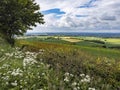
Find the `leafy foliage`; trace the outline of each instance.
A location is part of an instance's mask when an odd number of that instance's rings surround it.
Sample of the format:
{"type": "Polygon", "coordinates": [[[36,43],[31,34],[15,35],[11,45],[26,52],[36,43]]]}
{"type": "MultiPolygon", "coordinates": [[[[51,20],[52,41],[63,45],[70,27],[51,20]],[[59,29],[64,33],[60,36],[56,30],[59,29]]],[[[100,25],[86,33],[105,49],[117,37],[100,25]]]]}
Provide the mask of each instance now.
{"type": "Polygon", "coordinates": [[[0,33],[3,38],[9,43],[12,45],[14,45],[14,36],[17,35],[23,35],[28,29],[32,29],[31,26],[36,26],[36,23],[44,24],[43,17],[43,15],[38,11],[40,8],[38,4],[33,0],[0,0],[0,33]]]}

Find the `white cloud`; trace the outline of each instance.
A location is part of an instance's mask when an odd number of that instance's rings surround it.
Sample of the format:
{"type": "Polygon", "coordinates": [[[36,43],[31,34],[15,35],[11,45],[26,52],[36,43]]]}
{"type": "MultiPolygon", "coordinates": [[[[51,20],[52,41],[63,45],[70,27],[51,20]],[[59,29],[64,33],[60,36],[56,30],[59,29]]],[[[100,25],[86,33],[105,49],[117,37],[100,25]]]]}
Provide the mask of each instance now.
{"type": "Polygon", "coordinates": [[[93,29],[119,29],[120,21],[119,14],[120,16],[120,0],[97,0],[97,1],[93,3],[94,7],[88,8],[77,8],[79,7],[83,5],[84,5],[90,1],[91,0],[36,0],[36,2],[40,4],[41,10],[42,11],[48,10],[50,9],[59,8],[60,10],[65,12],[65,14],[64,15],[52,14],[53,13],[45,15],[44,20],[45,18],[45,25],[38,27],[43,27],[47,29],[55,30],[66,29],[73,30],[88,29],[86,30],[93,29]],[[76,15],[81,15],[81,17],[76,17],[76,15]],[[59,16],[62,18],[57,18],[57,16],[59,16]],[[89,16],[85,16],[84,18],[84,15],[88,15],[89,16]],[[83,18],[82,16],[83,15],[83,18]]]}

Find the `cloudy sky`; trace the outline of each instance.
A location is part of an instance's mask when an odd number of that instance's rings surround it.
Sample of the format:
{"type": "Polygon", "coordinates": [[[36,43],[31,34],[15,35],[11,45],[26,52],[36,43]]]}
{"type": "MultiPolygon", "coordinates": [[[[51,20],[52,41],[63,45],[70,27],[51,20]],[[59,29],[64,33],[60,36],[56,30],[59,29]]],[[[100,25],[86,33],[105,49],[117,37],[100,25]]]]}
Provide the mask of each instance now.
{"type": "Polygon", "coordinates": [[[44,15],[44,18],[46,23],[43,25],[39,25],[31,32],[120,32],[120,0],[36,0],[36,1],[40,6],[41,8],[40,13],[41,11],[44,15]]]}

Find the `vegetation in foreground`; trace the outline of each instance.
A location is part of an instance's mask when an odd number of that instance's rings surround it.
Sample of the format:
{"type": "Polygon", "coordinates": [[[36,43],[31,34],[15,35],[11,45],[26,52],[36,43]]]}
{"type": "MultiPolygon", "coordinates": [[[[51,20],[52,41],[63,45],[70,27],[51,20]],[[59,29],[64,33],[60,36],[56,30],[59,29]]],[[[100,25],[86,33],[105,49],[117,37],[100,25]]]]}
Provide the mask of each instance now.
{"type": "Polygon", "coordinates": [[[19,40],[19,42],[17,42],[18,48],[14,49],[10,48],[10,47],[1,45],[0,48],[1,51],[0,56],[0,85],[0,89],[2,90],[6,90],[10,89],[15,90],[21,90],[19,89],[26,90],[59,90],[110,90],[115,90],[120,88],[120,64],[119,57],[117,60],[104,57],[95,57],[91,55],[85,51],[69,45],[59,44],[45,43],[31,42],[19,40]],[[19,47],[23,46],[24,44],[24,47],[20,48],[19,47]]]}
{"type": "Polygon", "coordinates": [[[79,77],[78,76],[68,72],[61,72],[63,71],[58,72],[54,71],[50,64],[44,63],[42,58],[39,58],[39,61],[37,57],[38,55],[42,55],[44,52],[44,50],[42,49],[38,49],[40,50],[36,52],[24,51],[19,51],[20,48],[15,48],[17,49],[9,49],[9,52],[5,50],[7,49],[1,49],[1,58],[0,63],[1,61],[0,68],[0,89],[3,90],[58,90],[56,89],[65,90],[93,90],[96,88],[92,87],[94,85],[90,82],[94,79],[88,75],[81,73],[79,77]]]}

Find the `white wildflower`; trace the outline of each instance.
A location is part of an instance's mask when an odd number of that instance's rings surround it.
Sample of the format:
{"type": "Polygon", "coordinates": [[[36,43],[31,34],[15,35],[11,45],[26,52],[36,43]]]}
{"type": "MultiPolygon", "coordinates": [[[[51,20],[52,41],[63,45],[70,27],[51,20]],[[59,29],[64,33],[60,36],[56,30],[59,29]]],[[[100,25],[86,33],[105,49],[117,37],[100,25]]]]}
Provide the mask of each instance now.
{"type": "Polygon", "coordinates": [[[17,86],[17,81],[13,82],[10,84],[13,86],[17,86]]]}
{"type": "Polygon", "coordinates": [[[7,85],[10,83],[6,82],[6,86],[7,85]]]}
{"type": "Polygon", "coordinates": [[[20,86],[20,88],[23,88],[23,86],[20,86]]]}
{"type": "Polygon", "coordinates": [[[8,64],[2,64],[4,65],[0,68],[7,68],[11,66],[8,64]]]}
{"type": "Polygon", "coordinates": [[[4,50],[5,49],[1,49],[2,53],[4,50]]]}
{"type": "Polygon", "coordinates": [[[8,80],[9,78],[9,76],[7,76],[3,77],[4,80],[8,80]]]}
{"type": "Polygon", "coordinates": [[[81,82],[85,83],[89,82],[88,83],[90,82],[90,78],[85,78],[80,80],[82,81],[81,82]]]}
{"type": "Polygon", "coordinates": [[[72,86],[76,86],[77,84],[78,83],[74,82],[73,81],[72,86]]]}
{"type": "Polygon", "coordinates": [[[77,87],[78,90],[80,90],[80,87],[77,87]]]}
{"type": "Polygon", "coordinates": [[[69,76],[70,75],[67,71],[65,74],[65,76],[69,76]]]}
{"type": "Polygon", "coordinates": [[[69,75],[72,77],[75,75],[71,74],[69,75]]]}
{"type": "Polygon", "coordinates": [[[81,77],[85,76],[85,74],[80,74],[81,77]]]}
{"type": "Polygon", "coordinates": [[[39,90],[45,90],[43,89],[36,89],[39,90]]]}
{"type": "Polygon", "coordinates": [[[24,58],[23,62],[23,66],[35,64],[33,63],[36,63],[36,60],[30,57],[26,57],[28,58],[24,58]]]}
{"type": "Polygon", "coordinates": [[[13,69],[13,70],[11,74],[11,75],[15,76],[19,75],[22,76],[23,74],[21,73],[23,73],[22,69],[21,71],[19,67],[18,69],[13,69]]]}
{"type": "Polygon", "coordinates": [[[65,77],[64,81],[66,82],[70,82],[69,81],[68,77],[65,77]]]}
{"type": "Polygon", "coordinates": [[[88,88],[88,90],[95,90],[95,88],[88,88]]]}
{"type": "Polygon", "coordinates": [[[38,54],[34,52],[25,52],[25,56],[26,55],[23,61],[23,66],[30,65],[32,65],[38,62],[35,60],[38,54]]]}
{"type": "Polygon", "coordinates": [[[6,56],[11,57],[13,56],[13,53],[5,53],[6,56]]]}
{"type": "Polygon", "coordinates": [[[90,78],[90,76],[88,75],[86,75],[86,78],[90,78]]]}
{"type": "Polygon", "coordinates": [[[42,73],[43,77],[45,74],[46,73],[42,73]]]}
{"type": "Polygon", "coordinates": [[[74,90],[78,90],[75,86],[73,89],[74,90]]]}

